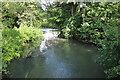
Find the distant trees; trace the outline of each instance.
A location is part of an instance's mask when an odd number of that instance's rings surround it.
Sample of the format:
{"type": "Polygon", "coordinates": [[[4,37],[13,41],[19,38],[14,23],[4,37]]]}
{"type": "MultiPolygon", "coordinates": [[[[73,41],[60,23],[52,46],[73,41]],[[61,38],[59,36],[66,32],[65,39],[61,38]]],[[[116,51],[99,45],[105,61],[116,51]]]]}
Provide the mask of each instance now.
{"type": "Polygon", "coordinates": [[[40,20],[40,16],[39,18],[40,14],[38,13],[42,12],[42,11],[39,6],[38,4],[34,3],[20,2],[4,2],[1,7],[2,9],[2,22],[4,27],[10,27],[8,28],[19,27],[24,25],[37,27],[41,26],[39,24],[40,20]]]}

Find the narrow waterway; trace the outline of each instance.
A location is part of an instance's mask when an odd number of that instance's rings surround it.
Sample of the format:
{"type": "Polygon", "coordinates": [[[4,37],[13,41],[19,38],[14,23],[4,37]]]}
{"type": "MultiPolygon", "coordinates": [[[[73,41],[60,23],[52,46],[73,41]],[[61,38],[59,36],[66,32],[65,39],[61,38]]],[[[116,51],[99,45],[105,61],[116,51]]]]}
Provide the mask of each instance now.
{"type": "Polygon", "coordinates": [[[9,77],[16,78],[104,78],[104,75],[103,70],[100,66],[95,63],[95,61],[99,54],[96,47],[73,40],[70,40],[57,38],[57,36],[56,32],[54,33],[51,32],[46,29],[42,30],[45,32],[43,36],[44,36],[44,39],[40,45],[33,53],[36,54],[40,54],[37,56],[32,56],[28,58],[21,58],[13,60],[8,68],[11,74],[11,76],[9,77]]]}

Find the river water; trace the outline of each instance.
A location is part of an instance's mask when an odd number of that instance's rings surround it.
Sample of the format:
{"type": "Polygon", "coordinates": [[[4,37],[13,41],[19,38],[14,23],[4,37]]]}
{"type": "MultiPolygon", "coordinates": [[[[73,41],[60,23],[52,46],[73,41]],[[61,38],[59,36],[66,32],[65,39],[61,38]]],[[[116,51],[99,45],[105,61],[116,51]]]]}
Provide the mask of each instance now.
{"type": "Polygon", "coordinates": [[[95,61],[99,54],[96,47],[91,45],[90,45],[75,41],[76,40],[70,40],[57,38],[57,37],[59,33],[54,32],[50,32],[50,30],[48,29],[44,29],[42,30],[46,33],[43,34],[44,39],[40,45],[34,52],[34,54],[40,54],[37,56],[32,56],[28,58],[21,58],[13,60],[8,68],[11,74],[10,78],[104,78],[104,75],[103,70],[99,65],[95,63],[95,61]]]}

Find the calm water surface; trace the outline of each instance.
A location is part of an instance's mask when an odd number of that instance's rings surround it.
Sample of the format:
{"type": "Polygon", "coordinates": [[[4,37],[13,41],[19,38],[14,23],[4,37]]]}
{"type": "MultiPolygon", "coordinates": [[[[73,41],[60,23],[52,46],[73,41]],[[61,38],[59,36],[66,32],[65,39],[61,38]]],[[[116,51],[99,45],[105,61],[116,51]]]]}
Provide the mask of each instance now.
{"type": "Polygon", "coordinates": [[[73,40],[69,40],[57,38],[56,39],[47,41],[46,43],[48,46],[48,47],[45,51],[41,52],[40,51],[39,47],[35,50],[33,52],[34,55],[38,55],[39,56],[34,56],[27,58],[22,58],[16,59],[12,61],[9,67],[9,72],[10,70],[11,76],[9,77],[16,78],[103,78],[104,76],[103,70],[100,66],[95,63],[95,59],[97,58],[99,53],[98,52],[96,47],[87,44],[81,43],[73,40]],[[40,56],[42,55],[43,57],[40,56]]]}

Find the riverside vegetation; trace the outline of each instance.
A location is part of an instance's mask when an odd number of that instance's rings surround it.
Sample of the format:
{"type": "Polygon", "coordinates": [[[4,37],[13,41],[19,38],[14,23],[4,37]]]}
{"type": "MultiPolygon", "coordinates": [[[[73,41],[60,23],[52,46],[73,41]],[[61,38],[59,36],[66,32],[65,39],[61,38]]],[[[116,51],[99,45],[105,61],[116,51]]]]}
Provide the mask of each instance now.
{"type": "Polygon", "coordinates": [[[2,29],[3,39],[2,53],[3,59],[3,72],[7,74],[6,69],[11,60],[15,58],[20,57],[22,56],[23,48],[25,45],[25,43],[33,42],[37,39],[35,38],[40,38],[42,41],[42,31],[37,27],[47,27],[56,28],[60,29],[61,32],[60,37],[66,38],[69,39],[76,39],[76,40],[94,44],[97,46],[100,53],[100,55],[96,61],[96,62],[104,68],[104,74],[105,72],[107,78],[118,78],[120,75],[120,56],[119,52],[120,44],[119,42],[120,40],[119,38],[120,34],[119,30],[120,22],[119,16],[120,17],[119,11],[120,9],[119,4],[120,6],[119,2],[82,2],[84,3],[76,2],[66,2],[68,3],[62,2],[58,2],[51,4],[47,4],[45,10],[43,10],[40,4],[36,3],[24,3],[20,2],[22,3],[3,3],[2,6],[2,10],[3,16],[2,14],[3,31],[2,29]]]}
{"type": "Polygon", "coordinates": [[[62,37],[70,39],[74,39],[85,42],[94,44],[97,46],[100,53],[100,55],[98,59],[95,61],[99,64],[103,67],[104,67],[104,73],[105,73],[107,78],[118,78],[120,75],[120,56],[119,51],[120,45],[119,41],[120,41],[119,37],[120,35],[119,29],[120,25],[120,18],[119,20],[120,13],[119,15],[120,6],[119,2],[85,2],[81,4],[82,3],[76,2],[70,2],[66,3],[64,2],[60,2],[62,3],[57,3],[52,6],[50,4],[47,11],[50,18],[47,20],[50,22],[52,21],[54,25],[59,26],[57,27],[61,30],[61,34],[60,37],[62,37]],[[49,14],[50,13],[52,14],[49,14]],[[58,14],[60,15],[57,15],[58,14]]]}
{"type": "MultiPolygon", "coordinates": [[[[42,33],[41,28],[40,30],[37,26],[39,25],[37,25],[39,20],[36,15],[39,13],[39,8],[38,10],[36,5],[35,7],[35,3],[14,3],[10,2],[8,3],[3,3],[2,6],[2,25],[3,23],[2,36],[3,37],[2,40],[3,41],[2,48],[2,68],[3,74],[8,74],[7,67],[10,64],[11,60],[16,58],[23,57],[23,55],[25,56],[24,54],[28,55],[30,53],[28,52],[23,54],[24,47],[26,47],[26,44],[34,43],[37,40],[41,41],[42,39],[42,33]]],[[[39,47],[39,44],[38,45],[39,47]]]]}

